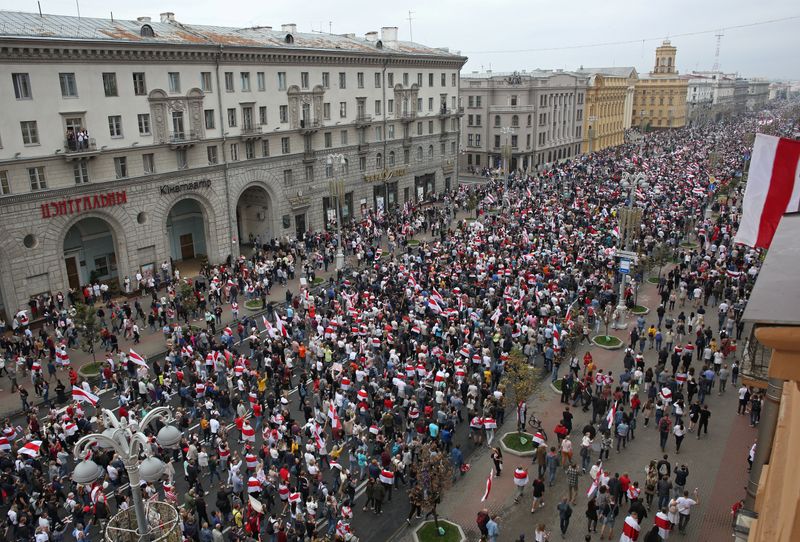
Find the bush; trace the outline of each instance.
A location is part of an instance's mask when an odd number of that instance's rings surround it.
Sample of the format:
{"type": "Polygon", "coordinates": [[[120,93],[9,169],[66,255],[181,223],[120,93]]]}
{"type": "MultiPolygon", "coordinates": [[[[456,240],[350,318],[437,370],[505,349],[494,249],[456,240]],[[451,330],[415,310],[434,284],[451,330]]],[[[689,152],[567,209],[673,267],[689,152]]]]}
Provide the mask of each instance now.
{"type": "Polygon", "coordinates": [[[632,313],[635,314],[639,315],[646,314],[650,311],[649,310],[646,306],[635,305],[631,310],[632,313]]]}
{"type": "Polygon", "coordinates": [[[619,347],[623,344],[621,340],[614,336],[598,335],[592,339],[594,343],[599,346],[613,348],[619,347]]]}

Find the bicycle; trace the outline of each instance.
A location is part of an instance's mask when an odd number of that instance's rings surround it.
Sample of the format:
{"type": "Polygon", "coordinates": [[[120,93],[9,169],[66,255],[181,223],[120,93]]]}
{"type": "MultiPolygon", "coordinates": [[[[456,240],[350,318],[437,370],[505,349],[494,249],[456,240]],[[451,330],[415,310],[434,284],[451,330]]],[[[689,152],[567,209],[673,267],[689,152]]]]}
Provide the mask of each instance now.
{"type": "Polygon", "coordinates": [[[534,430],[542,436],[545,441],[547,441],[548,437],[546,432],[543,427],[540,419],[535,416],[535,414],[530,414],[528,421],[528,425],[534,430]]]}

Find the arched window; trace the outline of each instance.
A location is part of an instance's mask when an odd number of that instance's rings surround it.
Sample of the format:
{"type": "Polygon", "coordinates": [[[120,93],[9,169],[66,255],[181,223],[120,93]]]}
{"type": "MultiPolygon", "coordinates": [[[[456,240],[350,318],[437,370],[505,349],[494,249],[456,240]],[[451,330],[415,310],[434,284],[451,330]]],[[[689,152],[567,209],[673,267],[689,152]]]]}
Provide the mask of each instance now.
{"type": "Polygon", "coordinates": [[[518,127],[519,125],[519,119],[518,115],[513,115],[512,118],[511,125],[514,127],[518,127]]]}
{"type": "Polygon", "coordinates": [[[422,161],[423,157],[423,150],[422,146],[418,146],[416,156],[417,161],[422,161]]]}
{"type": "Polygon", "coordinates": [[[376,168],[378,169],[382,169],[383,167],[383,158],[381,153],[377,153],[376,158],[376,168]]]}
{"type": "Polygon", "coordinates": [[[527,117],[527,126],[531,126],[532,124],[532,116],[529,114],[527,117]]]}
{"type": "Polygon", "coordinates": [[[394,151],[390,151],[388,155],[388,163],[389,167],[393,167],[395,164],[395,153],[394,151]]]}
{"type": "Polygon", "coordinates": [[[496,127],[500,127],[501,125],[501,120],[499,115],[496,115],[494,121],[495,128],[496,127]]]}
{"type": "Polygon", "coordinates": [[[293,34],[287,34],[285,38],[285,43],[289,44],[293,44],[294,43],[294,39],[292,35],[293,34]]]}
{"type": "Polygon", "coordinates": [[[140,35],[143,37],[153,37],[155,36],[153,28],[150,25],[146,24],[141,27],[140,31],[140,35]]]}
{"type": "Polygon", "coordinates": [[[434,155],[434,149],[433,145],[429,145],[428,150],[428,157],[429,159],[433,159],[434,155]]]}

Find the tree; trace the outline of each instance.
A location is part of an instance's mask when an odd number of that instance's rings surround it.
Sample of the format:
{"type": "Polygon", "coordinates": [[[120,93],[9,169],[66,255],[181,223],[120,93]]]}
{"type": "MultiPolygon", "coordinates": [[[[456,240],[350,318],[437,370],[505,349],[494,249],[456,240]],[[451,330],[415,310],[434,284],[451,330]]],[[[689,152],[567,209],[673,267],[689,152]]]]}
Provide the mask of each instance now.
{"type": "Polygon", "coordinates": [[[197,298],[195,294],[193,286],[188,281],[182,281],[179,288],[179,293],[182,304],[187,313],[193,313],[196,309],[198,305],[197,298]]]}
{"type": "Polygon", "coordinates": [[[73,321],[81,339],[82,349],[92,354],[93,361],[96,361],[94,345],[99,339],[99,323],[97,319],[97,310],[94,305],[87,305],[83,303],[77,303],[74,307],[75,313],[73,321]]]}
{"type": "Polygon", "coordinates": [[[432,441],[422,445],[418,451],[415,464],[417,471],[417,483],[409,489],[409,501],[422,509],[428,510],[432,513],[437,531],[439,527],[438,514],[436,508],[440,501],[444,492],[452,486],[453,480],[452,469],[454,468],[450,460],[449,455],[440,449],[437,442],[432,441]]]}
{"type": "MultiPolygon", "coordinates": [[[[540,381],[537,377],[533,367],[528,364],[523,353],[519,347],[515,346],[510,353],[504,368],[504,381],[509,388],[513,391],[513,398],[516,404],[522,401],[526,401],[532,395],[540,381]]],[[[510,401],[511,397],[506,395],[506,401],[510,401]]]]}
{"type": "Polygon", "coordinates": [[[651,260],[654,265],[658,266],[659,270],[658,275],[659,282],[662,274],[663,266],[671,260],[672,254],[672,250],[665,241],[660,241],[654,248],[651,255],[651,260]]]}

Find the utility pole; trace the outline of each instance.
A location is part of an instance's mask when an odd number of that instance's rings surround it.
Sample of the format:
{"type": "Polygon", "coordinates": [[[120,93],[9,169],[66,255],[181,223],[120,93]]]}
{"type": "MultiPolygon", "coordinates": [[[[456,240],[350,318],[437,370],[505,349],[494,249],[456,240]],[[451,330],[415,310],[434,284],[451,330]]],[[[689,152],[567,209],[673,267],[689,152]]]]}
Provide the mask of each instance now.
{"type": "Polygon", "coordinates": [[[724,32],[721,28],[716,35],[716,43],[715,58],[714,63],[712,69],[712,73],[715,73],[719,71],[720,67],[719,61],[721,44],[721,40],[724,35],[724,32]]]}
{"type": "Polygon", "coordinates": [[[408,17],[407,19],[409,23],[409,28],[410,36],[409,41],[413,42],[413,31],[412,24],[413,16],[412,18],[413,12],[414,11],[409,10],[408,13],[408,17]]]}

